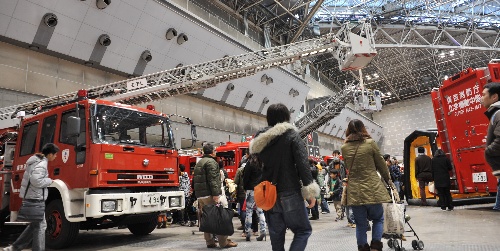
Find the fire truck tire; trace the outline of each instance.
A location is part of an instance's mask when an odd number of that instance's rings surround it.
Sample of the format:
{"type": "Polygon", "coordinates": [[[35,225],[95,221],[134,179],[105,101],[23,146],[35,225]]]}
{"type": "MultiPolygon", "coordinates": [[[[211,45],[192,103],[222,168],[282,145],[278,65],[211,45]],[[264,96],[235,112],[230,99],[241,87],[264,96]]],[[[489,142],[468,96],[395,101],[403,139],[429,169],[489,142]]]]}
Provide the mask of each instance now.
{"type": "Polygon", "coordinates": [[[147,235],[154,231],[156,228],[158,223],[157,222],[157,217],[155,216],[148,216],[145,220],[145,221],[141,223],[129,224],[127,226],[130,232],[135,235],[140,236],[147,235]]]}
{"type": "Polygon", "coordinates": [[[46,239],[46,247],[53,249],[61,249],[70,246],[75,240],[78,234],[79,230],[79,223],[73,223],[66,220],[62,201],[58,199],[59,200],[54,200],[49,203],[46,208],[46,213],[45,213],[47,222],[46,239]]]}

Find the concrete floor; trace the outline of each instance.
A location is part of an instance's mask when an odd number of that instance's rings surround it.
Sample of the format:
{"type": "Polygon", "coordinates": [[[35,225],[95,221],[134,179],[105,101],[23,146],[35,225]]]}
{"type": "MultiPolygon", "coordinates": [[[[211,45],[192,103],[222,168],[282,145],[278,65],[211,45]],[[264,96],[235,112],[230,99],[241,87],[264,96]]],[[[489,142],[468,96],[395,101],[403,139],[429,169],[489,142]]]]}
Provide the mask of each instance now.
{"type": "MultiPolygon", "coordinates": [[[[457,206],[454,211],[442,211],[437,207],[407,206],[407,215],[412,216],[409,222],[425,245],[424,250],[433,251],[463,250],[486,251],[500,250],[500,239],[497,235],[500,231],[500,212],[491,210],[493,204],[457,206]]],[[[66,250],[105,250],[114,251],[143,250],[211,250],[206,248],[202,234],[196,231],[197,227],[189,227],[173,225],[165,229],[157,229],[151,234],[141,238],[133,236],[127,229],[118,229],[87,231],[81,231],[74,245],[66,250]]],[[[320,220],[312,222],[313,231],[306,250],[320,250],[351,251],[356,249],[355,229],[346,226],[346,220],[334,222],[335,214],[320,214],[320,220]]],[[[234,250],[271,250],[270,241],[257,242],[253,236],[251,242],[246,242],[244,238],[240,236],[241,232],[237,230],[231,239],[239,244],[234,250]]],[[[0,247],[6,246],[15,239],[17,235],[0,236],[0,247]]],[[[412,233],[407,233],[407,241],[403,242],[403,247],[407,250],[412,250],[411,241],[415,239],[412,233]]],[[[286,237],[288,246],[293,237],[292,233],[288,232],[286,237]]],[[[235,229],[241,224],[235,217],[234,222],[235,229]]],[[[384,244],[384,250],[393,250],[386,245],[387,240],[383,240],[384,244]]],[[[371,232],[367,232],[369,237],[371,232]]]]}

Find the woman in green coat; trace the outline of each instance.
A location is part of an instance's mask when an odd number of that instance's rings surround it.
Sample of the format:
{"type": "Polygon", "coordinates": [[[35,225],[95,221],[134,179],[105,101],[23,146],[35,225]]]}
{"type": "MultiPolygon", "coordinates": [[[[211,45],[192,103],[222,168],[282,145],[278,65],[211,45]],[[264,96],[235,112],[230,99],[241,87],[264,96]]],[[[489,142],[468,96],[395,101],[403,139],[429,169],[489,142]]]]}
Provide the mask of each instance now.
{"type": "Polygon", "coordinates": [[[381,251],[383,247],[381,240],[383,232],[383,224],[384,220],[382,203],[391,201],[387,190],[382,182],[381,177],[389,184],[391,182],[388,168],[385,161],[381,156],[379,149],[375,142],[367,132],[363,122],[354,118],[349,123],[346,132],[346,138],[345,143],[341,148],[348,174],[349,184],[347,191],[347,206],[351,206],[356,224],[356,235],[358,251],[367,251],[374,250],[381,251]],[[368,245],[367,236],[368,223],[367,218],[373,221],[371,245],[368,245]]]}

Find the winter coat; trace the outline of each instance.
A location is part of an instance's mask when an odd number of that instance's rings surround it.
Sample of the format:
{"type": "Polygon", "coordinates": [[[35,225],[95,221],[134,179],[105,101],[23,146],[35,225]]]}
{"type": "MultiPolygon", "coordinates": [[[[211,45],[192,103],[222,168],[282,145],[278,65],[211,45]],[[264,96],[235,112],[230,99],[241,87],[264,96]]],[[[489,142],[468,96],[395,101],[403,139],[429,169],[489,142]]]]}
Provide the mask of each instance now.
{"type": "Polygon", "coordinates": [[[346,139],[346,143],[340,148],[346,165],[346,169],[348,173],[349,184],[347,188],[347,206],[378,204],[391,201],[390,196],[377,173],[378,172],[387,183],[390,179],[389,171],[385,162],[381,155],[378,147],[373,139],[357,137],[357,135],[351,135],[346,139]],[[354,156],[356,149],[359,146],[356,156],[354,156]]]}
{"type": "Polygon", "coordinates": [[[272,127],[268,127],[257,134],[250,144],[250,153],[257,153],[263,165],[263,169],[262,180],[272,181],[274,171],[279,168],[277,183],[277,193],[285,192],[302,191],[302,198],[309,199],[316,198],[319,194],[320,190],[318,184],[313,179],[309,168],[308,159],[308,154],[304,143],[300,137],[295,126],[287,122],[279,123],[272,127]]]}
{"type": "Polygon", "coordinates": [[[258,185],[261,181],[262,175],[262,171],[259,166],[256,166],[256,162],[252,161],[253,156],[248,159],[244,168],[243,177],[244,190],[254,190],[254,187],[258,185]]]}
{"type": "Polygon", "coordinates": [[[331,177],[328,177],[328,184],[327,184],[329,188],[328,191],[333,193],[331,197],[333,201],[341,201],[342,193],[343,188],[341,179],[338,176],[335,180],[335,185],[332,187],[331,185],[332,181],[331,177]]]}
{"type": "Polygon", "coordinates": [[[485,154],[485,159],[492,169],[492,173],[496,176],[500,176],[500,116],[497,112],[500,108],[500,100],[491,105],[485,113],[490,121],[488,128],[487,134],[485,154]]]}
{"type": "Polygon", "coordinates": [[[221,177],[218,164],[212,156],[208,155],[204,155],[202,159],[197,163],[195,167],[193,180],[194,188],[197,198],[200,198],[210,196],[220,196],[223,192],[221,189],[222,186],[221,181],[221,177]]]}
{"type": "Polygon", "coordinates": [[[432,181],[432,159],[428,156],[424,154],[420,154],[415,160],[415,176],[417,180],[428,181],[432,181]]]}
{"type": "Polygon", "coordinates": [[[48,172],[47,168],[48,162],[47,158],[40,154],[37,154],[30,157],[26,163],[26,169],[22,181],[19,196],[24,199],[41,200],[46,200],[48,195],[48,191],[47,187],[52,184],[52,179],[48,177],[48,172]],[[28,191],[26,193],[26,189],[29,182],[30,184],[28,191]]]}
{"type": "Polygon", "coordinates": [[[401,176],[400,167],[397,165],[392,165],[389,167],[391,178],[393,182],[400,181],[401,176]]]}
{"type": "Polygon", "coordinates": [[[246,193],[245,191],[243,177],[245,164],[243,164],[237,171],[235,176],[234,183],[236,184],[237,188],[237,198],[239,199],[243,199],[246,197],[246,193]]]}
{"type": "Polygon", "coordinates": [[[437,155],[439,156],[435,156],[432,160],[432,171],[435,187],[445,187],[449,188],[450,186],[450,176],[449,171],[453,170],[452,169],[451,161],[444,155],[437,155]]]}

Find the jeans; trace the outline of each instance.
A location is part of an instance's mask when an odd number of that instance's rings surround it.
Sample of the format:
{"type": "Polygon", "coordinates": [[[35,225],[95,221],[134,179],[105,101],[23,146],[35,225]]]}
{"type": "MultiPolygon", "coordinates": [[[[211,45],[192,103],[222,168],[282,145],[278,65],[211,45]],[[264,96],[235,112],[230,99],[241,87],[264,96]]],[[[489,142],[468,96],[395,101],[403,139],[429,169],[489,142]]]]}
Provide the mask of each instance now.
{"type": "Polygon", "coordinates": [[[348,223],[355,224],[355,220],[354,215],[352,212],[352,208],[348,206],[345,207],[345,212],[348,223]]]}
{"type": "Polygon", "coordinates": [[[358,246],[368,244],[367,238],[368,220],[372,220],[372,241],[381,241],[383,233],[384,212],[383,209],[382,204],[370,204],[372,205],[351,206],[354,216],[356,224],[356,237],[358,246]]]}
{"type": "Polygon", "coordinates": [[[496,202],[493,208],[495,210],[500,210],[500,179],[498,179],[497,190],[496,198],[496,202]]]}
{"type": "Polygon", "coordinates": [[[43,220],[39,222],[34,222],[30,223],[22,233],[12,245],[14,251],[21,250],[27,247],[32,240],[32,251],[45,251],[45,233],[47,225],[46,222],[45,217],[43,217],[43,220]]]}
{"type": "Polygon", "coordinates": [[[251,234],[250,229],[251,231],[252,225],[252,217],[254,210],[255,207],[256,209],[258,217],[259,215],[260,234],[262,235],[266,234],[266,217],[265,219],[264,213],[262,209],[257,207],[255,202],[254,195],[254,190],[247,190],[246,193],[246,214],[245,227],[245,231],[247,234],[247,236],[251,234]]]}
{"type": "Polygon", "coordinates": [[[307,245],[308,239],[312,232],[312,228],[309,220],[308,219],[307,211],[300,191],[292,191],[288,192],[283,192],[278,194],[276,203],[272,209],[265,212],[268,225],[272,248],[273,251],[284,251],[285,237],[286,228],[288,228],[294,233],[294,237],[289,249],[291,251],[304,251],[307,245]]]}
{"type": "Polygon", "coordinates": [[[321,211],[323,212],[330,213],[329,206],[325,198],[324,199],[324,195],[321,195],[321,211]]]}
{"type": "Polygon", "coordinates": [[[397,180],[393,182],[398,193],[399,195],[401,192],[400,185],[400,181],[397,181],[397,180]]]}

